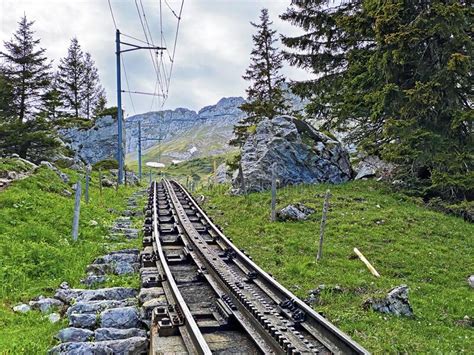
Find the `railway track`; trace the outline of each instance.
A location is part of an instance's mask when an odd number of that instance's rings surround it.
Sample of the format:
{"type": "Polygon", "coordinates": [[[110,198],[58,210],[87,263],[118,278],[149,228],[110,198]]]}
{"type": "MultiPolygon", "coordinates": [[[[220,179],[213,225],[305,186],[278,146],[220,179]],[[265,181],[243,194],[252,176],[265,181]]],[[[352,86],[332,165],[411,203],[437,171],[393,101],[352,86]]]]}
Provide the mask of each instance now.
{"type": "Polygon", "coordinates": [[[279,354],[337,353],[344,354],[368,354],[366,350],[282,286],[241,251],[218,229],[186,190],[176,181],[163,180],[151,184],[144,227],[141,277],[142,289],[154,297],[146,303],[145,310],[150,322],[150,354],[171,353],[208,354],[214,353],[279,354]]]}

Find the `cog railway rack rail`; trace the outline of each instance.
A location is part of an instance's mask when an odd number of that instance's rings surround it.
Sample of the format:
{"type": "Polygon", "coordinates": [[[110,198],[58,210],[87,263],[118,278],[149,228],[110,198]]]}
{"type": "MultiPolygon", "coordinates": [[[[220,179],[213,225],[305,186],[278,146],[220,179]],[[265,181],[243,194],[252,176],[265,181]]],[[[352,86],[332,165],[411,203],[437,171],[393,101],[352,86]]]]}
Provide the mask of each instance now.
{"type": "Polygon", "coordinates": [[[152,305],[149,309],[150,319],[150,354],[171,353],[208,354],[214,353],[277,354],[339,353],[346,354],[368,354],[366,350],[282,286],[258,266],[226,237],[203,211],[189,193],[178,182],[164,180],[151,184],[144,228],[141,277],[142,287],[159,296],[151,301],[152,305]]]}

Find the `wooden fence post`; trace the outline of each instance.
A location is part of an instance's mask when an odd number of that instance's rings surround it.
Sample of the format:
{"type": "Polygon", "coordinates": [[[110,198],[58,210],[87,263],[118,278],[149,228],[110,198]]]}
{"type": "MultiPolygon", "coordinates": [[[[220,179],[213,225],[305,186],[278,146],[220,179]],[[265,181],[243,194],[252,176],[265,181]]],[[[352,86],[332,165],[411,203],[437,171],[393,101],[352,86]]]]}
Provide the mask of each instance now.
{"type": "Polygon", "coordinates": [[[326,224],[327,213],[329,208],[329,198],[331,197],[330,190],[327,190],[325,196],[323,207],[322,216],[321,220],[320,233],[319,246],[317,256],[317,261],[319,261],[322,257],[323,243],[325,226],[326,224]]]}
{"type": "Polygon", "coordinates": [[[78,237],[79,229],[80,209],[81,195],[82,185],[80,179],[76,184],[75,200],[74,213],[72,231],[72,236],[74,241],[76,241],[78,237]]]}
{"type": "Polygon", "coordinates": [[[102,196],[102,172],[100,168],[99,170],[99,186],[100,196],[102,196]]]}
{"type": "Polygon", "coordinates": [[[272,164],[271,169],[272,178],[271,183],[271,221],[274,222],[276,221],[276,181],[275,166],[276,165],[272,164]]]}
{"type": "Polygon", "coordinates": [[[85,201],[87,205],[89,202],[89,189],[90,179],[91,167],[92,166],[88,165],[86,167],[86,173],[85,190],[85,201]]]}

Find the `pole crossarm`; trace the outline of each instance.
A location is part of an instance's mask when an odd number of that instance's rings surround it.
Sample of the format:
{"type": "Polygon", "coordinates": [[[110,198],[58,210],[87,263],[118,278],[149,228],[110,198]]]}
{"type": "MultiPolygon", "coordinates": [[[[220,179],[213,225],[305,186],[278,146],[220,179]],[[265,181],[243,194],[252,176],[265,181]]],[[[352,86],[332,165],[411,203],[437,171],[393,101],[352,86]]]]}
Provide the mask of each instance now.
{"type": "Polygon", "coordinates": [[[141,46],[134,44],[133,44],[126,42],[122,42],[121,40],[120,44],[132,47],[133,48],[123,49],[125,50],[120,50],[119,53],[123,53],[137,50],[142,49],[147,49],[162,50],[166,50],[166,47],[152,46],[141,46]]]}
{"type": "Polygon", "coordinates": [[[121,92],[126,93],[137,94],[144,95],[157,96],[164,97],[164,95],[156,93],[150,93],[138,91],[131,91],[125,90],[121,90],[121,92]]]}

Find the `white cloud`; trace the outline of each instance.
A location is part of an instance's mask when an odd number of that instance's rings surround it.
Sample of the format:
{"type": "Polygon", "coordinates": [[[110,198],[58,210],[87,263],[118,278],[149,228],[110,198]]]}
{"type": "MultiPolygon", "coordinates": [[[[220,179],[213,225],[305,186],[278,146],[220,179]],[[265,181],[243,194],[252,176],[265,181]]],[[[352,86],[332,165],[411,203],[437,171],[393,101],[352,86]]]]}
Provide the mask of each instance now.
{"type": "MultiPolygon", "coordinates": [[[[249,54],[252,48],[251,36],[254,30],[249,21],[257,22],[261,7],[268,7],[275,28],[279,33],[292,34],[297,30],[277,18],[288,6],[289,0],[185,0],[169,98],[164,108],[185,107],[197,110],[203,106],[215,103],[223,96],[244,96],[248,84],[241,77],[249,63],[249,54]]],[[[110,106],[116,104],[115,44],[115,30],[106,0],[78,0],[74,1],[58,0],[0,0],[0,42],[10,39],[17,26],[17,22],[24,13],[35,22],[34,29],[49,57],[57,64],[66,53],[71,37],[77,37],[84,50],[91,53],[98,67],[103,85],[106,89],[110,106]]],[[[148,51],[124,54],[125,61],[131,90],[153,92],[155,85],[154,72],[148,51]]],[[[135,5],[135,0],[111,0],[116,20],[121,31],[139,38],[144,38],[135,5]]],[[[159,0],[142,0],[155,42],[159,39],[159,0]]],[[[168,48],[172,46],[176,20],[163,2],[164,31],[168,48]]],[[[151,107],[151,97],[133,95],[136,113],[149,111],[151,107]]],[[[293,68],[285,68],[284,73],[294,79],[304,78],[307,74],[293,68]]],[[[124,108],[128,114],[134,114],[128,94],[123,94],[124,108]]],[[[178,10],[182,0],[167,0],[173,9],[178,10]]],[[[125,88],[125,76],[122,81],[125,88]]]]}

